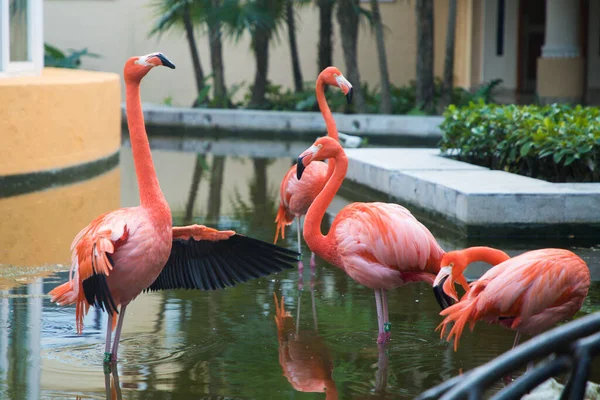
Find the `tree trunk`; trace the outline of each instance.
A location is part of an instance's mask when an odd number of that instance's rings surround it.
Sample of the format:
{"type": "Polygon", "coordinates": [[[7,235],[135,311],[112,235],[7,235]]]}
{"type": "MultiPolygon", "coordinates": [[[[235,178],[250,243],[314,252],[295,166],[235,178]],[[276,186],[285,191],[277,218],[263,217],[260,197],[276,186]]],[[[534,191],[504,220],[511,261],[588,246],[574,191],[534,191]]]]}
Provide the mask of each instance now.
{"type": "Polygon", "coordinates": [[[342,47],[344,55],[347,77],[353,86],[353,101],[355,109],[360,113],[366,113],[366,103],[361,88],[360,76],[358,67],[357,50],[358,30],[359,16],[357,12],[359,5],[357,0],[339,0],[337,11],[337,18],[340,25],[340,34],[342,41],[342,47]]]}
{"type": "Polygon", "coordinates": [[[190,14],[189,4],[185,4],[183,12],[183,21],[187,39],[190,50],[196,83],[198,95],[191,106],[196,107],[199,105],[198,101],[198,97],[204,89],[205,85],[204,79],[205,79],[203,70],[201,65],[194,34],[193,22],[192,22],[190,14]]]}
{"type": "Polygon", "coordinates": [[[188,197],[188,201],[186,205],[186,210],[184,220],[184,225],[191,225],[193,218],[193,210],[197,195],[198,190],[203,173],[204,169],[203,167],[204,161],[204,154],[197,154],[193,176],[191,185],[188,197]]]}
{"type": "Polygon", "coordinates": [[[220,214],[223,180],[224,176],[225,156],[214,156],[212,162],[212,166],[209,191],[209,199],[207,216],[207,220],[217,225],[220,214]]]}
{"type": "Polygon", "coordinates": [[[417,29],[417,36],[416,91],[416,98],[417,106],[427,112],[432,112],[434,105],[434,81],[433,58],[433,40],[434,36],[433,15],[433,0],[416,0],[417,29]]]}
{"type": "Polygon", "coordinates": [[[374,26],[375,32],[379,63],[381,86],[381,94],[380,113],[385,114],[391,114],[392,112],[391,92],[388,68],[383,27],[378,0],[370,0],[372,13],[372,21],[374,26]]]}
{"type": "Polygon", "coordinates": [[[251,108],[260,108],[264,106],[267,83],[269,47],[269,31],[265,28],[257,27],[253,39],[253,45],[252,45],[255,55],[256,69],[252,91],[251,100],[249,106],[251,108]]]}
{"type": "Polygon", "coordinates": [[[286,20],[288,31],[288,35],[290,48],[294,82],[295,91],[300,93],[303,89],[303,80],[299,58],[297,40],[295,26],[295,15],[293,2],[295,0],[286,0],[286,20]]]}
{"type": "Polygon", "coordinates": [[[442,92],[442,98],[440,104],[440,113],[452,102],[454,62],[455,36],[456,27],[457,1],[455,0],[449,0],[448,20],[447,25],[446,43],[444,63],[444,74],[442,92]]]}
{"type": "MultiPolygon", "coordinates": [[[[227,97],[227,91],[225,79],[222,50],[222,32],[221,23],[218,18],[209,19],[209,41],[211,62],[211,66],[213,75],[214,91],[214,103],[216,107],[225,108],[230,107],[227,97]]],[[[211,0],[211,4],[213,11],[217,9],[221,6],[221,0],[211,0]]]]}
{"type": "Polygon", "coordinates": [[[324,69],[333,64],[332,57],[332,50],[333,23],[332,19],[335,0],[318,0],[317,3],[319,10],[319,31],[318,54],[318,74],[324,69]]]}

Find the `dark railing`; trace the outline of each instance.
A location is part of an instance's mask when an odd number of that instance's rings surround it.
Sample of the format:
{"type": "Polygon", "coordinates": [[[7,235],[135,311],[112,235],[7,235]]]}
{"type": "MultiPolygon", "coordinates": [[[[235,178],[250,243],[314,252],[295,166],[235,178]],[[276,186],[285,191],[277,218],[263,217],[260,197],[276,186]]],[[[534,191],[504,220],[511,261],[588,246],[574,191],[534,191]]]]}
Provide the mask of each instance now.
{"type": "Polygon", "coordinates": [[[495,400],[519,399],[546,380],[561,373],[570,372],[569,377],[561,396],[561,400],[582,400],[585,393],[592,358],[600,352],[600,313],[594,313],[558,327],[539,335],[490,361],[462,375],[450,379],[422,393],[416,400],[461,400],[465,399],[472,400],[481,399],[484,391],[497,381],[533,361],[545,358],[545,360],[534,367],[490,398],[495,400]]]}

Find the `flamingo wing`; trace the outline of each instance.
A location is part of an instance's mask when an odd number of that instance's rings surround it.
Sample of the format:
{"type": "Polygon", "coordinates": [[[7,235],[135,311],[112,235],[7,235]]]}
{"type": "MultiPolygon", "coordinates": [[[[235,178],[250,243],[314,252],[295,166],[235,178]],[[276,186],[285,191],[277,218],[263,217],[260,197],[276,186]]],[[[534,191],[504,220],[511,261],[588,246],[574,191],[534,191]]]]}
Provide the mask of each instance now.
{"type": "Polygon", "coordinates": [[[117,210],[100,215],[78,233],[71,244],[72,260],[69,281],[53,289],[50,293],[52,300],[62,304],[76,304],[76,325],[79,333],[83,325],[83,318],[92,304],[112,314],[117,313],[117,307],[111,295],[106,278],[115,267],[111,256],[119,247],[127,242],[131,231],[127,223],[134,212],[128,208],[117,210]]]}
{"type": "Polygon", "coordinates": [[[378,283],[387,282],[399,273],[403,282],[426,280],[432,282],[439,269],[439,261],[444,253],[430,231],[423,225],[405,208],[396,204],[376,202],[372,203],[353,203],[345,207],[337,216],[332,227],[334,231],[338,250],[346,271],[351,277],[367,287],[376,287],[378,283]]]}
{"type": "Polygon", "coordinates": [[[145,291],[151,291],[181,289],[215,290],[233,286],[239,283],[292,268],[291,263],[299,261],[299,254],[295,252],[260,240],[237,234],[232,231],[220,231],[196,225],[189,227],[181,227],[173,228],[173,238],[172,247],[169,259],[158,277],[145,291]]]}

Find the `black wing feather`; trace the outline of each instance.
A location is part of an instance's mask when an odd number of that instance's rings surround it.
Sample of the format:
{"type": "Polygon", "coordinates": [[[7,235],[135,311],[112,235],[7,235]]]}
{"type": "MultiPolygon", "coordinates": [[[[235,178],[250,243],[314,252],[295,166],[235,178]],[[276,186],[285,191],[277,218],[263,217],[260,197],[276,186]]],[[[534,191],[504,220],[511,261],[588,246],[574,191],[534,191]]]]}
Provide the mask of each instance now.
{"type": "MultiPolygon", "coordinates": [[[[87,303],[97,308],[99,308],[109,313],[109,314],[118,313],[116,305],[112,296],[106,280],[106,275],[97,273],[94,263],[94,259],[92,256],[92,267],[93,275],[82,281],[82,284],[87,303]]],[[[114,267],[114,263],[109,253],[106,253],[107,258],[112,266],[114,267]]],[[[95,244],[91,250],[95,252],[95,244]]]]}
{"type": "Polygon", "coordinates": [[[222,289],[253,279],[292,268],[292,263],[298,261],[300,256],[297,252],[256,239],[236,234],[225,240],[215,241],[188,239],[173,239],[171,254],[165,266],[155,281],[144,291],[152,291],[176,289],[190,289],[211,290],[222,289]]]}

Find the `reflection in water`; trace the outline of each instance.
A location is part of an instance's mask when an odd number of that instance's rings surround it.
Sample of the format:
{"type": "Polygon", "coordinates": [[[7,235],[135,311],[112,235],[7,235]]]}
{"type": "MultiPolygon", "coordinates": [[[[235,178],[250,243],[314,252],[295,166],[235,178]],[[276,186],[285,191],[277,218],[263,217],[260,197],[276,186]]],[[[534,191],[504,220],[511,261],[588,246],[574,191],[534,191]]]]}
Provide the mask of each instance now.
{"type": "MultiPolygon", "coordinates": [[[[486,362],[511,348],[514,334],[497,326],[483,325],[473,332],[466,332],[458,353],[433,330],[442,320],[430,285],[419,284],[389,293],[389,312],[396,334],[384,352],[373,341],[377,317],[372,292],[349,279],[344,272],[317,258],[316,274],[303,292],[298,290],[298,272],[294,270],[218,292],[178,291],[142,294],[127,310],[128,323],[123,328],[120,369],[107,377],[111,398],[118,398],[118,387],[124,399],[226,398],[262,399],[275,398],[312,399],[325,397],[324,393],[304,393],[282,376],[279,352],[291,343],[315,354],[312,361],[322,369],[317,387],[326,388],[326,383],[344,399],[412,399],[425,389],[486,362]],[[294,318],[285,317],[294,328],[279,342],[274,340],[274,291],[287,299],[290,311],[298,299],[294,318]]],[[[0,264],[35,265],[51,264],[41,268],[0,267],[0,399],[41,398],[45,399],[106,398],[107,383],[99,353],[103,346],[106,314],[95,310],[86,316],[84,335],[75,334],[74,308],[52,305],[44,294],[66,279],[66,272],[48,276],[69,260],[69,244],[78,230],[103,211],[138,204],[131,150],[123,149],[120,168],[89,181],[21,197],[9,204],[0,200],[0,210],[4,219],[0,226],[0,264]]],[[[191,214],[192,222],[218,221],[218,226],[269,241],[273,239],[278,184],[289,167],[291,153],[275,159],[257,159],[204,152],[207,166],[198,182],[191,214]]],[[[155,150],[153,155],[160,182],[177,220],[186,217],[198,154],[155,150]]],[[[600,310],[600,251],[594,247],[571,248],[591,267],[593,283],[580,315],[600,310]]],[[[445,251],[465,247],[472,244],[431,227],[445,251]]],[[[512,256],[533,245],[529,243],[511,244],[490,240],[488,244],[502,249],[512,256]]],[[[469,278],[478,278],[488,266],[470,266],[469,278]]],[[[348,201],[338,195],[329,210],[333,214],[348,201]]],[[[600,381],[600,360],[595,360],[591,380],[600,381]]],[[[293,234],[280,245],[297,248],[293,234]]],[[[330,222],[324,219],[322,230],[327,231],[330,222]]],[[[295,155],[308,146],[302,143],[295,155]]]]}
{"type": "Polygon", "coordinates": [[[98,215],[120,206],[120,169],[116,168],[101,175],[86,181],[60,187],[11,197],[0,198],[0,214],[2,218],[0,225],[0,264],[9,264],[19,266],[26,266],[70,263],[70,254],[69,247],[75,235],[88,223],[98,215]]]}
{"type": "Polygon", "coordinates": [[[119,380],[118,368],[118,364],[113,364],[105,373],[105,382],[106,400],[122,400],[122,395],[121,388],[119,380]]]}
{"type": "MultiPolygon", "coordinates": [[[[289,312],[285,311],[284,302],[284,296],[279,303],[274,292],[276,312],[275,316],[279,346],[279,361],[284,375],[295,390],[302,392],[325,392],[327,399],[333,400],[338,398],[337,389],[332,377],[333,367],[333,360],[323,338],[319,336],[316,326],[317,321],[315,312],[314,295],[311,297],[313,305],[312,309],[315,326],[313,330],[299,331],[301,295],[298,296],[297,321],[295,326],[293,318],[289,312]]],[[[314,288],[311,284],[311,294],[314,293],[314,288]]]]}

